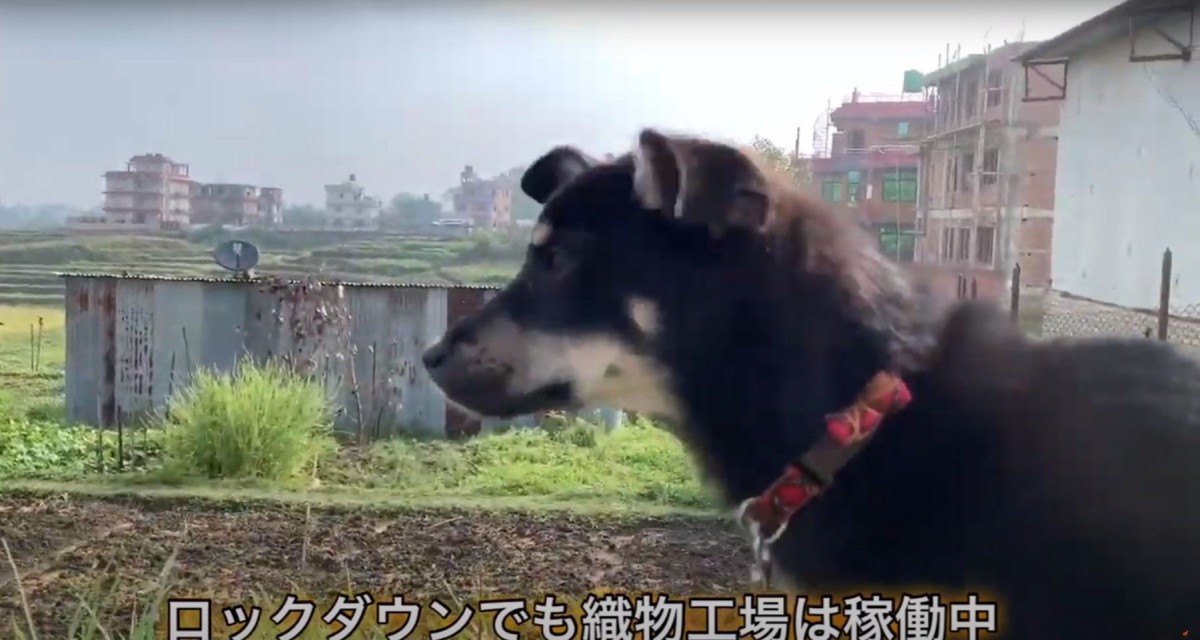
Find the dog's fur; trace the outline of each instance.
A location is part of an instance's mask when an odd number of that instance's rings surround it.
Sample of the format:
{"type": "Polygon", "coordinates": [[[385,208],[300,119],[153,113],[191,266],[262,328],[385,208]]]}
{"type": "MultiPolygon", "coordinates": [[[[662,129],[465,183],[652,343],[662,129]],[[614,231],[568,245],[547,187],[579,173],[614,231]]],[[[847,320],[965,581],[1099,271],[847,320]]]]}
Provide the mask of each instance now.
{"type": "Polygon", "coordinates": [[[662,417],[690,447],[731,506],[762,491],[821,434],[824,415],[848,405],[877,370],[892,367],[907,377],[915,399],[906,410],[891,418],[825,494],[798,514],[775,548],[776,569],[814,593],[864,588],[978,590],[1000,598],[1008,636],[1022,640],[1092,638],[1123,640],[1177,637],[1200,620],[1200,393],[1200,366],[1163,344],[1142,339],[1032,342],[996,309],[971,302],[944,309],[921,295],[856,226],[784,183],[743,151],[716,142],[644,131],[633,153],[602,164],[569,147],[557,147],[533,164],[522,179],[522,190],[543,205],[524,266],[513,282],[478,313],[456,324],[425,354],[426,367],[450,399],[481,414],[501,417],[603,403],[662,417]]]}

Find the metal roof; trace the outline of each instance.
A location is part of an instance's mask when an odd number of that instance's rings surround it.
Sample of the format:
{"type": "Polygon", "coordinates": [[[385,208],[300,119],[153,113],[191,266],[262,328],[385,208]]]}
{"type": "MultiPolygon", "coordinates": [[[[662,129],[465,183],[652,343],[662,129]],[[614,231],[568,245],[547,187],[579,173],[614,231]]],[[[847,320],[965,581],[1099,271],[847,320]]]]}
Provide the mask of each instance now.
{"type": "Polygon", "coordinates": [[[150,274],[90,272],[54,272],[55,277],[66,278],[83,278],[87,279],[108,278],[122,280],[164,281],[173,282],[265,284],[275,283],[294,284],[309,282],[332,286],[375,288],[404,288],[466,290],[500,290],[500,286],[491,285],[414,282],[354,282],[331,280],[313,280],[309,281],[268,277],[259,277],[244,279],[229,277],[183,276],[170,276],[150,274]]]}
{"type": "Polygon", "coordinates": [[[1155,10],[1174,8],[1186,8],[1187,2],[1179,0],[1127,0],[1026,51],[1013,59],[1019,62],[1065,59],[1082,50],[1108,41],[1119,36],[1129,33],[1131,19],[1141,23],[1151,21],[1155,10]]]}

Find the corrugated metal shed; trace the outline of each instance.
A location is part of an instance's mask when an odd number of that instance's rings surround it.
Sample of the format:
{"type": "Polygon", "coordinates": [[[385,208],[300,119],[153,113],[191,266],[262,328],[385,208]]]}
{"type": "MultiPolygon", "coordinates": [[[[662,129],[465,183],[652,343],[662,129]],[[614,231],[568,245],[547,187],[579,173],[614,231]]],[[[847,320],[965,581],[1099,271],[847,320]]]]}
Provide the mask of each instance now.
{"type": "MultiPolygon", "coordinates": [[[[450,323],[478,309],[499,290],[495,287],[466,285],[365,283],[325,283],[91,273],[59,273],[66,283],[66,411],[70,420],[103,426],[131,423],[150,412],[161,409],[173,391],[186,383],[191,371],[203,366],[229,372],[243,354],[261,361],[272,357],[307,358],[328,386],[339,410],[338,427],[371,439],[407,432],[454,438],[471,435],[497,427],[497,421],[475,419],[447,405],[443,393],[431,382],[419,360],[422,349],[440,336],[450,323]],[[313,319],[326,315],[326,309],[316,310],[296,288],[315,285],[342,300],[349,317],[342,329],[320,329],[313,319]]],[[[511,422],[532,423],[536,417],[530,416],[511,422]]]]}

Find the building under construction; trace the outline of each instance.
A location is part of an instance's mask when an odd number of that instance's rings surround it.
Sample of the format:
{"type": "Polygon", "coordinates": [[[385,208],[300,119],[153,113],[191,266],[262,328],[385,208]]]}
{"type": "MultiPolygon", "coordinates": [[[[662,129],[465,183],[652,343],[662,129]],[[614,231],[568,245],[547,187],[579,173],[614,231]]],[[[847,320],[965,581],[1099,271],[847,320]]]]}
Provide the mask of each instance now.
{"type": "Polygon", "coordinates": [[[1027,95],[1044,95],[1043,85],[1062,84],[1061,71],[1027,70],[1013,59],[1038,43],[1016,42],[979,54],[945,57],[946,63],[924,77],[924,90],[932,111],[920,149],[921,171],[917,213],[918,237],[915,260],[938,288],[951,295],[1007,300],[1014,265],[1019,264],[1021,288],[1034,293],[1049,287],[1059,104],[1024,100],[1027,95]]]}

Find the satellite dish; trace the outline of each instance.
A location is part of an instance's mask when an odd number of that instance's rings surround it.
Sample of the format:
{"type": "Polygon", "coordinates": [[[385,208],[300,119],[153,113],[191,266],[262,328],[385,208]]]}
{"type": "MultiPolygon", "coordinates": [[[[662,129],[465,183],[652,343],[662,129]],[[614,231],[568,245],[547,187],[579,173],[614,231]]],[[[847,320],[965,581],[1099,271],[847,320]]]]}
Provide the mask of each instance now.
{"type": "Polygon", "coordinates": [[[255,267],[259,260],[259,251],[255,245],[246,241],[234,239],[223,242],[214,249],[213,256],[216,263],[223,268],[235,272],[246,272],[255,267]]]}

